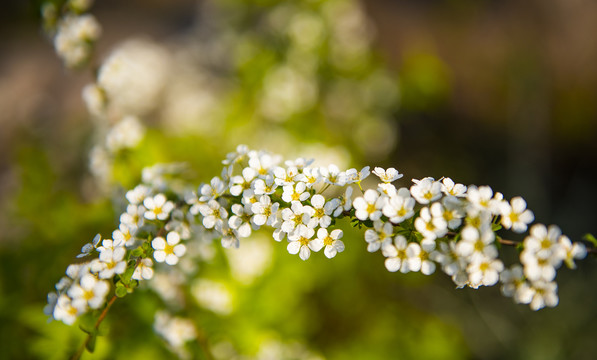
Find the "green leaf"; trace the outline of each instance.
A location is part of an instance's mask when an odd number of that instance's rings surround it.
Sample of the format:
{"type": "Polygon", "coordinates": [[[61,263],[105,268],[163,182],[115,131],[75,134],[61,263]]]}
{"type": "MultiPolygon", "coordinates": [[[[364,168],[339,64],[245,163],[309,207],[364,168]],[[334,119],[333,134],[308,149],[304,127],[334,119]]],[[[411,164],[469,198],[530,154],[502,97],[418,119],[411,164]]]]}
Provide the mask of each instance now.
{"type": "Polygon", "coordinates": [[[118,283],[115,290],[115,294],[116,296],[121,298],[127,295],[128,294],[128,290],[127,289],[122,283],[118,283]]]}
{"type": "Polygon", "coordinates": [[[96,320],[94,314],[90,312],[83,315],[79,318],[79,328],[83,331],[88,334],[92,334],[96,332],[95,325],[96,320]]]}
{"type": "Polygon", "coordinates": [[[583,236],[583,239],[589,242],[595,247],[597,247],[597,240],[593,234],[588,233],[583,236]]]}
{"type": "Polygon", "coordinates": [[[95,349],[96,341],[97,337],[97,333],[92,333],[94,334],[90,334],[89,340],[86,343],[86,349],[91,353],[93,353],[95,349]]]}

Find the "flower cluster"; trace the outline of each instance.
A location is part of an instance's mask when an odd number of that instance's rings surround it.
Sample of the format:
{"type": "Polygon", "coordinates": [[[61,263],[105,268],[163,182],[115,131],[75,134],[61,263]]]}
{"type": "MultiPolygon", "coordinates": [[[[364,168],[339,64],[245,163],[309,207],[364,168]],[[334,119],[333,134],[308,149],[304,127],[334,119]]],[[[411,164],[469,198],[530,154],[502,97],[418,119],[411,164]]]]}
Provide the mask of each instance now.
{"type": "Polygon", "coordinates": [[[65,2],[62,8],[59,10],[54,2],[46,2],[41,10],[47,32],[53,36],[54,47],[57,54],[64,62],[66,66],[72,68],[79,67],[87,63],[91,55],[94,43],[96,42],[101,34],[101,27],[93,15],[89,14],[83,14],[92,4],[92,0],[70,0],[65,2]]]}
{"type": "Polygon", "coordinates": [[[312,166],[313,161],[300,158],[282,163],[281,157],[239,145],[235,151],[227,155],[221,175],[191,191],[172,184],[169,179],[181,171],[180,165],[159,165],[143,170],[143,183],[126,193],[128,204],[111,239],[102,239],[99,235],[83,247],[79,258],[96,255],[91,261],[70,265],[65,276],[48,296],[47,314],[70,325],[83,313],[103,307],[114,283],[114,295],[120,297],[133,291],[141,281],[154,277],[154,262],[169,266],[176,265],[187,252],[186,243],[195,235],[220,239],[224,248],[238,248],[241,240],[262,227],[269,228],[275,241],[287,240],[287,251],[306,260],[315,252],[323,251],[327,258],[332,258],[344,250],[343,230],[336,228],[336,218],[350,217],[354,225],[367,227],[364,236],[368,252],[382,251],[388,271],[432,273],[439,267],[460,287],[493,286],[501,279],[504,295],[513,297],[516,302],[529,304],[533,310],[557,305],[556,269],[563,263],[573,269],[574,259],[584,258],[588,252],[582,243],[572,243],[556,226],[532,225],[529,236],[519,244],[521,263],[507,269],[499,256],[501,246],[514,243],[495,234],[502,227],[518,233],[524,233],[534,217],[522,198],[516,197],[509,202],[489,187],[457,184],[449,178],[413,180],[411,188],[396,188],[392,183],[403,176],[397,170],[376,168],[372,172],[382,180],[376,189],[368,189],[352,200],[353,183],[361,189],[361,181],[370,175],[369,167],[342,171],[335,165],[320,167],[312,166]],[[340,196],[324,197],[326,190],[331,186],[345,189],[340,196]]]}

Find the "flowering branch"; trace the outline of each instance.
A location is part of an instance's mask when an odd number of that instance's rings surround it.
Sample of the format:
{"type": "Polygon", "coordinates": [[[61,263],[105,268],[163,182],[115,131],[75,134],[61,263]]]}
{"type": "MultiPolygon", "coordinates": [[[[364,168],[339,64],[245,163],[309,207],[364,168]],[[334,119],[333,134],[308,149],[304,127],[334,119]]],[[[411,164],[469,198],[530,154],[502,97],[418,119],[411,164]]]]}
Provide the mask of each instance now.
{"type": "Polygon", "coordinates": [[[199,237],[220,239],[224,248],[238,248],[243,240],[262,227],[271,229],[274,240],[280,242],[286,239],[288,252],[306,260],[315,252],[322,251],[330,259],[344,251],[343,230],[337,227],[336,219],[349,218],[353,226],[364,227],[368,252],[382,251],[388,271],[433,273],[438,265],[460,287],[493,286],[501,279],[503,295],[514,297],[515,302],[529,304],[533,310],[557,305],[556,269],[563,263],[574,269],[574,259],[584,258],[588,251],[582,243],[573,243],[554,225],[534,224],[522,243],[504,239],[495,234],[502,228],[523,234],[534,219],[524,200],[517,196],[509,202],[486,186],[463,186],[448,178],[415,180],[410,188],[396,188],[392,183],[403,176],[394,169],[375,168],[373,172],[381,181],[376,189],[366,189],[362,195],[352,199],[352,184],[359,184],[370,174],[369,167],[340,171],[337,166],[311,167],[312,161],[301,158],[281,164],[281,157],[261,151],[253,151],[241,145],[223,161],[224,168],[221,174],[194,191],[188,187],[176,187],[172,181],[183,169],[178,165],[159,165],[143,170],[143,183],[126,193],[128,205],[110,239],[101,240],[99,235],[83,248],[79,257],[96,256],[91,261],[69,266],[66,276],[56,286],[57,292],[50,294],[48,312],[53,318],[72,325],[80,315],[104,305],[112,279],[115,293],[96,322],[96,330],[115,299],[133,292],[140,282],[154,276],[154,262],[166,267],[176,265],[187,252],[188,243],[199,237]],[[516,246],[520,251],[520,263],[507,268],[499,257],[498,244],[516,246]],[[344,190],[341,196],[325,198],[322,193],[331,187],[344,190]]]}

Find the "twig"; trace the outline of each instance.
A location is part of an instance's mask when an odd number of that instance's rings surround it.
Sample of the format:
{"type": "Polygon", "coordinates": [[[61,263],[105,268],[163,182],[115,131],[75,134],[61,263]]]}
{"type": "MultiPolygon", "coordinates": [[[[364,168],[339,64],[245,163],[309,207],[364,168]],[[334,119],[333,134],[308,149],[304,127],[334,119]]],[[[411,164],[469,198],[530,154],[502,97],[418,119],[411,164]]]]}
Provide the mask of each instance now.
{"type": "MultiPolygon", "coordinates": [[[[114,302],[117,298],[116,294],[108,301],[107,305],[102,312],[99,317],[95,324],[94,329],[95,330],[97,330],[102,322],[106,316],[110,308],[114,302]]],[[[79,360],[82,355],[85,349],[91,340],[92,336],[93,335],[89,334],[86,339],[75,354],[71,357],[71,360],[79,360]]]]}

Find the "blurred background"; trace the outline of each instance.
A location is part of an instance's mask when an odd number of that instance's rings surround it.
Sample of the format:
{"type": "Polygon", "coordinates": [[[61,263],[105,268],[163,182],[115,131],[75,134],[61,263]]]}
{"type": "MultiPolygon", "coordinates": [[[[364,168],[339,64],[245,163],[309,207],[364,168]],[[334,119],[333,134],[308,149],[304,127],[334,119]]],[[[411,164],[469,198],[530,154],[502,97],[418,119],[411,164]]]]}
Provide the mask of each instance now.
{"type": "MultiPolygon", "coordinates": [[[[9,359],[65,359],[81,344],[84,334],[76,327],[48,321],[42,311],[47,295],[83,246],[98,232],[108,238],[117,223],[123,191],[138,183],[142,167],[161,162],[183,161],[191,164],[196,185],[220,173],[220,161],[240,143],[290,156],[315,156],[319,165],[396,167],[406,176],[396,185],[409,186],[411,178],[448,176],[464,184],[488,185],[508,197],[523,195],[539,223],[558,224],[571,239],[579,241],[586,232],[597,233],[597,143],[597,2],[587,0],[511,1],[272,0],[126,1],[104,0],[91,9],[103,28],[91,71],[65,70],[40,26],[40,2],[3,2],[0,18],[0,322],[3,356],[9,359]],[[113,147],[109,139],[119,114],[102,122],[90,115],[81,96],[82,87],[97,80],[120,99],[118,104],[143,122],[143,137],[130,147],[113,147]],[[120,59],[137,65],[119,72],[106,65],[120,59]]],[[[208,343],[215,358],[304,359],[592,359],[596,353],[597,269],[594,258],[584,260],[574,272],[563,268],[558,275],[560,305],[536,313],[501,296],[498,287],[456,290],[447,275],[394,274],[386,272],[381,254],[367,254],[360,230],[345,234],[346,251],[331,261],[319,255],[304,263],[262,232],[242,244],[238,252],[214,246],[203,250],[192,278],[171,274],[161,280],[174,284],[170,297],[149,291],[151,286],[115,303],[106,321],[107,333],[90,359],[161,359],[182,356],[152,331],[155,312],[166,307],[173,314],[192,319],[202,340],[187,346],[186,357],[205,358],[200,348],[208,343]]]]}

